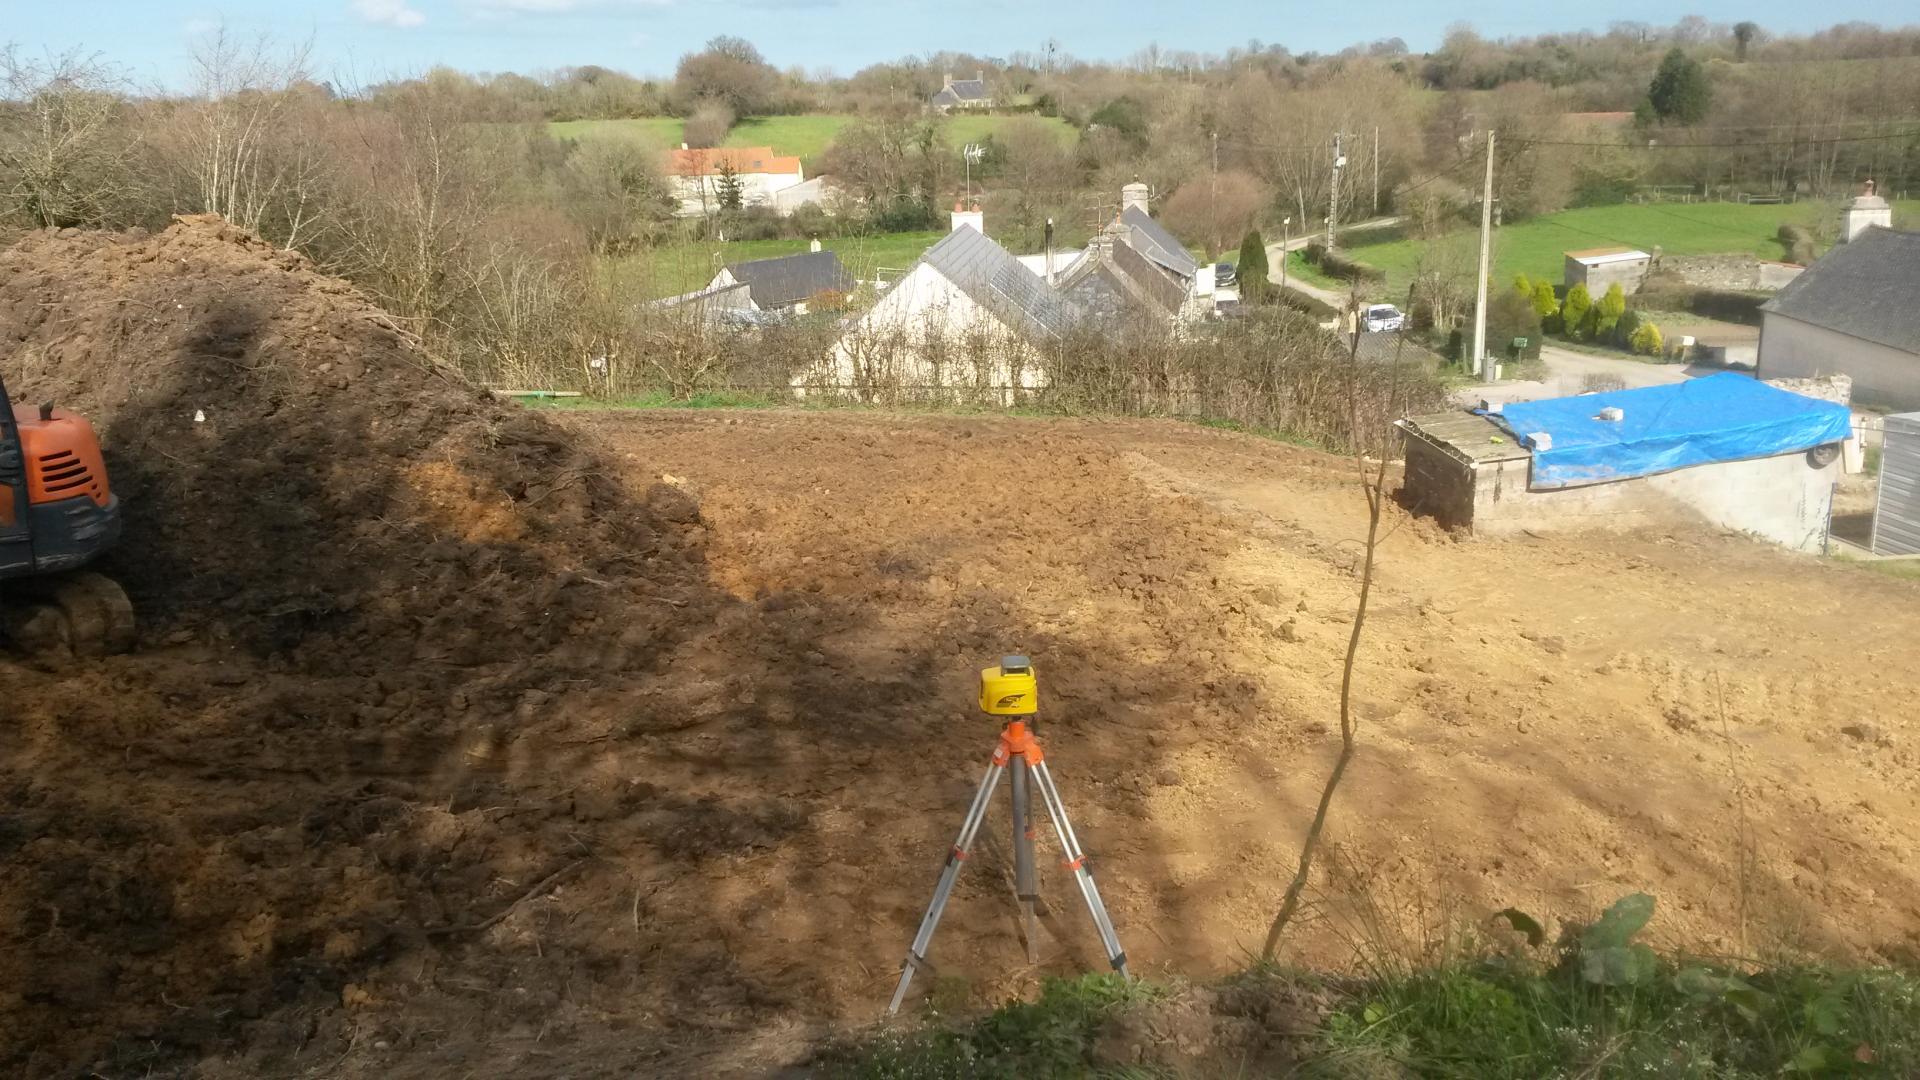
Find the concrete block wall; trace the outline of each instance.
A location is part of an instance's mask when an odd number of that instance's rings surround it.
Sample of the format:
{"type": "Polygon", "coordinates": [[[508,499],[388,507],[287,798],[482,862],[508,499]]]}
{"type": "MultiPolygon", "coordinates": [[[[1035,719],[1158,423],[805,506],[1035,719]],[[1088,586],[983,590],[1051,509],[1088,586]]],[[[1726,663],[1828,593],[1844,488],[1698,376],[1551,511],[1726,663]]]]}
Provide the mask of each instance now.
{"type": "Polygon", "coordinates": [[[1839,460],[1816,468],[1805,451],[1771,457],[1697,466],[1659,475],[1566,489],[1535,491],[1527,489],[1530,460],[1514,460],[1482,466],[1476,478],[1472,525],[1475,532],[1490,535],[1559,532],[1593,529],[1615,530],[1698,520],[1763,538],[1797,551],[1819,552],[1824,544],[1833,487],[1840,477],[1839,460]]]}

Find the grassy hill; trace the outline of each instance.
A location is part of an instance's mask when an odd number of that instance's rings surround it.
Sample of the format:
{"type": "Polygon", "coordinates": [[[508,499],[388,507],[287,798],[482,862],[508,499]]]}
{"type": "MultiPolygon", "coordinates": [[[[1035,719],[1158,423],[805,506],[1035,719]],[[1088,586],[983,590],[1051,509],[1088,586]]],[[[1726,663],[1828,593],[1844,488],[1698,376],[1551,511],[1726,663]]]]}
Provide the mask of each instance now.
{"type": "MultiPolygon", "coordinates": [[[[1838,210],[1831,203],[1807,201],[1780,205],[1750,205],[1730,203],[1617,205],[1570,210],[1499,228],[1495,231],[1494,281],[1508,281],[1520,272],[1558,282],[1562,275],[1565,251],[1622,244],[1651,252],[1656,246],[1667,255],[1751,254],[1768,259],[1782,259],[1785,254],[1776,234],[1783,223],[1811,224],[1838,210]]],[[[1357,242],[1346,249],[1353,258],[1384,271],[1387,281],[1371,290],[1380,297],[1401,297],[1423,253],[1451,260],[1471,260],[1477,248],[1477,230],[1466,229],[1435,240],[1391,239],[1368,243],[1357,242]]],[[[1920,222],[1920,200],[1895,204],[1895,221],[1920,222]]],[[[1326,279],[1309,270],[1308,279],[1323,283],[1326,279]]],[[[1290,272],[1300,272],[1300,262],[1290,262],[1290,272]]]]}
{"type": "MultiPolygon", "coordinates": [[[[812,160],[822,153],[838,132],[855,118],[845,114],[807,114],[749,118],[736,124],[723,143],[727,146],[770,146],[778,153],[812,160]]],[[[583,120],[552,122],[548,128],[555,137],[575,139],[612,134],[633,134],[665,147],[677,147],[682,140],[683,122],[674,116],[613,120],[583,120]]],[[[978,141],[1020,118],[994,115],[973,116],[953,116],[946,124],[946,141],[954,147],[978,141]]],[[[1063,144],[1071,144],[1078,137],[1074,127],[1057,118],[1035,117],[1056,131],[1063,144]]]]}

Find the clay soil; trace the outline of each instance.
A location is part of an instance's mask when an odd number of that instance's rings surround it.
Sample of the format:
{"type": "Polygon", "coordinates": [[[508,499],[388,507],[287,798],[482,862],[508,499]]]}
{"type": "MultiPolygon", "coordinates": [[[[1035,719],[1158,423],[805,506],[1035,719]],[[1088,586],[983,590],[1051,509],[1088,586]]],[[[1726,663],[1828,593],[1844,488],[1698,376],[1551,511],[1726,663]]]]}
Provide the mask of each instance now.
{"type": "MultiPolygon", "coordinates": [[[[1337,742],[1335,704],[1365,517],[1350,463],[1237,435],[1173,424],[762,412],[529,413],[488,400],[439,370],[344,286],[204,222],[152,238],[42,237],[0,260],[0,329],[34,385],[96,415],[130,513],[129,540],[110,568],[128,582],[151,626],[138,654],[78,664],[0,662],[0,1071],[19,1075],[377,1076],[720,1075],[771,1071],[876,1018],[997,730],[971,704],[976,669],[1006,651],[1030,652],[1040,669],[1047,750],[1136,969],[1201,977],[1238,968],[1259,945],[1337,742]]],[[[1420,951],[1506,905],[1576,919],[1635,889],[1655,893],[1663,943],[1736,956],[1807,954],[1911,962],[1920,951],[1918,666],[1920,586],[1698,530],[1507,542],[1463,541],[1392,509],[1356,689],[1362,749],[1336,806],[1311,910],[1286,945],[1290,961],[1350,969],[1358,947],[1420,951]]],[[[945,1008],[979,1006],[1104,962],[1062,875],[1051,870],[1037,966],[1017,938],[999,830],[968,865],[922,986],[945,1008]]]]}

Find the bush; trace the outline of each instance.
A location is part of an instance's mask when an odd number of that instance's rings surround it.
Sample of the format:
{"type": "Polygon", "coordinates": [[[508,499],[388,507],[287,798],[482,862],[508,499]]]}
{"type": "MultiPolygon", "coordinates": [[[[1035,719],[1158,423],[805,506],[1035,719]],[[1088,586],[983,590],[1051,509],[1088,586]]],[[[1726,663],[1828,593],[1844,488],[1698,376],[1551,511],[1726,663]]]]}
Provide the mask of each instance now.
{"type": "Polygon", "coordinates": [[[1562,332],[1563,326],[1560,315],[1560,302],[1550,281],[1543,278],[1532,283],[1532,296],[1535,310],[1540,320],[1542,334],[1558,334],[1562,332]]]}
{"type": "Polygon", "coordinates": [[[1279,302],[1287,307],[1313,317],[1317,322],[1335,317],[1338,313],[1334,307],[1316,297],[1290,287],[1282,291],[1277,285],[1272,288],[1279,302]]]}
{"type": "Polygon", "coordinates": [[[1628,343],[1633,352],[1640,355],[1658,356],[1662,354],[1664,347],[1663,336],[1657,325],[1650,321],[1642,321],[1632,333],[1628,343]]]}
{"type": "Polygon", "coordinates": [[[1502,359],[1511,359],[1511,343],[1514,338],[1525,337],[1529,342],[1521,354],[1521,359],[1538,359],[1541,347],[1540,319],[1535,309],[1531,290],[1516,289],[1500,290],[1489,302],[1487,320],[1487,348],[1489,353],[1502,359]]]}
{"type": "Polygon", "coordinates": [[[1777,237],[1784,251],[1786,261],[1802,265],[1809,265],[1815,258],[1815,241],[1810,231],[1804,226],[1789,223],[1780,225],[1777,237]]]}
{"type": "Polygon", "coordinates": [[[1627,307],[1621,284],[1615,283],[1610,285],[1598,304],[1593,309],[1593,326],[1591,339],[1600,343],[1615,343],[1616,328],[1627,307]]]}
{"type": "Polygon", "coordinates": [[[1245,303],[1265,303],[1269,298],[1270,289],[1268,261],[1263,240],[1258,229],[1247,232],[1240,247],[1237,268],[1237,277],[1240,296],[1245,303]]]}
{"type": "Polygon", "coordinates": [[[1580,340],[1587,326],[1592,310],[1592,299],[1589,291],[1584,283],[1577,283],[1568,290],[1560,312],[1563,332],[1569,339],[1580,340]]]}
{"type": "Polygon", "coordinates": [[[1334,249],[1330,249],[1322,242],[1316,241],[1307,246],[1304,251],[1306,259],[1331,276],[1349,281],[1375,282],[1384,280],[1384,274],[1376,268],[1352,259],[1334,249]]]}

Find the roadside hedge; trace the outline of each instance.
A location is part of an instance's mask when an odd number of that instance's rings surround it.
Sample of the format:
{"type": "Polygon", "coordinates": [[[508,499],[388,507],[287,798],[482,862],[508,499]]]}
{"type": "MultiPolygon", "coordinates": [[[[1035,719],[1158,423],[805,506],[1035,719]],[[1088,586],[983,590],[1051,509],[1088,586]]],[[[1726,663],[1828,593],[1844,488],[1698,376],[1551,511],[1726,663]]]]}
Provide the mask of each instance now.
{"type": "Polygon", "coordinates": [[[1331,276],[1350,281],[1375,282],[1384,280],[1385,276],[1379,269],[1350,258],[1337,250],[1328,248],[1323,242],[1317,241],[1304,248],[1306,260],[1331,276]]]}

